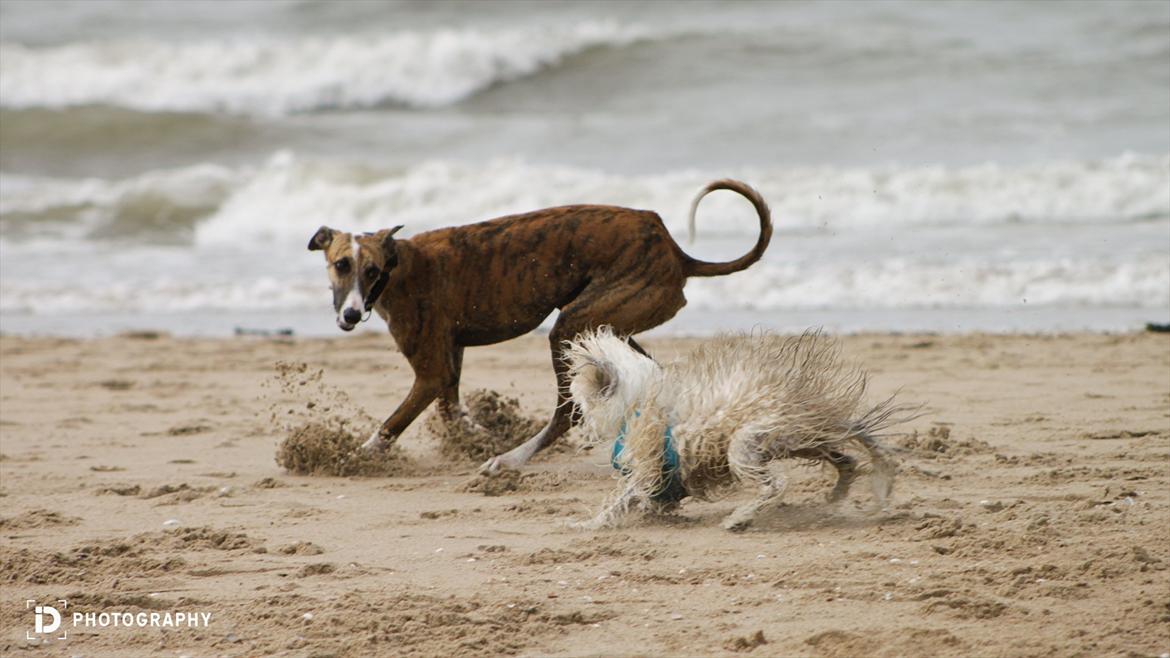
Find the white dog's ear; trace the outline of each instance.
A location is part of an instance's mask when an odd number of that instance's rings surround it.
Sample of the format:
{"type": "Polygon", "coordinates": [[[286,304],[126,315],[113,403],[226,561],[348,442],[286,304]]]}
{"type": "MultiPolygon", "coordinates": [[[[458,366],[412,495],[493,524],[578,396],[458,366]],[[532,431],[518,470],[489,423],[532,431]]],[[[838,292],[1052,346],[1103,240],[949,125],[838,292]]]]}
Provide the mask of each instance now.
{"type": "Polygon", "coordinates": [[[607,398],[612,396],[618,385],[618,376],[616,368],[609,362],[586,356],[584,365],[579,372],[579,377],[581,377],[586,388],[586,393],[593,397],[607,398]]]}

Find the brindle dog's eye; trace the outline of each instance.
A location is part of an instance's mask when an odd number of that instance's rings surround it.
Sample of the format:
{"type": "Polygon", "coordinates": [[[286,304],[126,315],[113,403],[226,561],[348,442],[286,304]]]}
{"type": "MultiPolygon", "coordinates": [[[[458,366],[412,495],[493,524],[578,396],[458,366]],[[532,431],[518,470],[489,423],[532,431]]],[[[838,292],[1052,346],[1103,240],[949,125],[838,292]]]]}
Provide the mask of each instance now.
{"type": "Polygon", "coordinates": [[[348,258],[344,258],[335,262],[334,266],[339,275],[343,275],[348,274],[350,270],[350,262],[348,258]]]}
{"type": "Polygon", "coordinates": [[[365,275],[367,279],[375,279],[379,274],[379,270],[375,267],[370,266],[365,271],[365,275]]]}

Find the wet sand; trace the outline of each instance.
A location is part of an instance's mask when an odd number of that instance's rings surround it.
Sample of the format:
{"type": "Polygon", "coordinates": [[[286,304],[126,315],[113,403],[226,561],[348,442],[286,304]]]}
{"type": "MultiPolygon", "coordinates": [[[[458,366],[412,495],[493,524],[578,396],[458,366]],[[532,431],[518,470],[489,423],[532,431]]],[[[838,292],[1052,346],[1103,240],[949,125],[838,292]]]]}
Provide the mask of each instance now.
{"type": "MultiPolygon", "coordinates": [[[[822,503],[831,474],[792,462],[786,504],[743,535],[726,533],[718,522],[748,491],[716,503],[686,502],[680,514],[615,530],[582,533],[563,524],[589,516],[616,485],[605,449],[552,451],[516,475],[486,483],[475,476],[475,462],[441,449],[421,417],[401,440],[403,459],[388,477],[289,475],[274,458],[291,425],[318,417],[350,417],[355,430],[389,414],[411,385],[411,372],[388,337],[181,339],[144,334],[87,340],[0,336],[0,651],[3,655],[170,656],[548,655],[963,656],[969,655],[1152,656],[1170,652],[1170,342],[1166,335],[987,336],[867,335],[844,337],[846,355],[871,370],[874,399],[899,389],[903,401],[925,403],[925,414],[891,440],[901,467],[889,510],[871,514],[864,485],[837,508],[822,503]],[[69,612],[210,612],[208,628],[73,628],[66,614],[67,640],[31,641],[26,600],[69,600],[69,612]],[[303,385],[279,374],[288,364],[320,377],[303,385]]],[[[541,418],[553,403],[547,339],[532,336],[466,352],[463,390],[490,389],[519,400],[522,414],[541,418]]],[[[662,359],[687,348],[695,339],[650,338],[646,346],[662,359]]]]}

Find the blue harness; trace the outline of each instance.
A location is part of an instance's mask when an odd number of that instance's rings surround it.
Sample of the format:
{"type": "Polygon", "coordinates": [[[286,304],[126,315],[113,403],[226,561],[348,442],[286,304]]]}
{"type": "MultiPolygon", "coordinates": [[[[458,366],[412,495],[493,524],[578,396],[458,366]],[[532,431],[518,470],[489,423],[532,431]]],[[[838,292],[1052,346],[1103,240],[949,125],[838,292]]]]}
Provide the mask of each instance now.
{"type": "MultiPolygon", "coordinates": [[[[652,500],[661,503],[676,503],[688,495],[682,480],[678,453],[674,445],[671,427],[667,426],[664,435],[664,451],[662,469],[661,488],[651,494],[652,500]]],[[[621,466],[619,459],[624,449],[624,443],[627,425],[623,423],[613,446],[611,457],[611,464],[615,470],[619,470],[624,475],[629,475],[629,469],[621,466]]]]}

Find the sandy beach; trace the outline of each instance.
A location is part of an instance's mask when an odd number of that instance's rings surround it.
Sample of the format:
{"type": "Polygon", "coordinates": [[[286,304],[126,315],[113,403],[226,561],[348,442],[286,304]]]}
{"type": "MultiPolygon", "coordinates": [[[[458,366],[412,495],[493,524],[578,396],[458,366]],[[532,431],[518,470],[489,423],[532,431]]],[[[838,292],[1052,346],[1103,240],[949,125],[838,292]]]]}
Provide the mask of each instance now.
{"type": "MultiPolygon", "coordinates": [[[[906,2],[491,0],[433,2],[0,0],[0,657],[721,656],[1170,658],[1170,334],[1146,332],[1170,317],[1170,2],[906,2]],[[556,398],[547,334],[562,317],[555,307],[599,325],[644,315],[639,343],[667,361],[720,332],[766,330],[788,336],[814,326],[840,338],[845,359],[870,371],[869,402],[893,395],[923,412],[882,439],[898,468],[891,502],[876,506],[863,476],[845,501],[829,504],[835,469],[789,460],[785,501],[741,534],[721,529],[726,515],[758,494],[750,489],[601,532],[579,529],[620,485],[608,444],[589,445],[576,430],[522,468],[487,478],[477,468],[545,424],[556,398]],[[465,352],[461,392],[475,423],[444,424],[430,409],[377,458],[355,450],[406,396],[414,376],[377,314],[346,335],[345,299],[439,331],[449,314],[456,341],[524,329],[523,338],[465,352]],[[688,258],[747,267],[723,277],[686,267],[685,308],[663,282],[665,232],[644,243],[614,207],[653,212],[688,258]],[[539,236],[457,227],[552,208],[561,223],[539,236]],[[321,226],[355,237],[397,226],[394,259],[388,242],[322,257],[321,226]],[[432,261],[413,260],[429,231],[466,230],[432,261]],[[726,189],[695,197],[723,178],[752,186],[770,209],[772,229],[761,226],[762,204],[726,189]]],[[[686,453],[687,425],[670,421],[686,453]]]]}
{"type": "MultiPolygon", "coordinates": [[[[899,390],[903,401],[924,403],[925,414],[889,440],[900,466],[891,508],[871,514],[864,485],[837,508],[821,502],[831,483],[829,472],[792,462],[786,504],[743,535],[720,530],[719,519],[750,491],[717,503],[686,502],[679,515],[612,530],[585,533],[564,526],[593,512],[615,485],[604,448],[560,450],[540,457],[519,474],[485,487],[472,462],[441,454],[421,418],[402,439],[404,467],[396,477],[291,476],[274,462],[275,450],[296,420],[339,413],[385,417],[407,390],[412,374],[388,337],[184,339],[144,333],[99,339],[0,337],[0,537],[0,653],[6,656],[715,655],[793,656],[1157,656],[1170,650],[1170,338],[1153,334],[1033,336],[858,335],[843,338],[847,357],[870,369],[874,398],[899,390]],[[72,612],[210,612],[205,628],[72,627],[72,612]],[[64,598],[67,639],[26,640],[34,619],[25,600],[49,604],[64,598]]],[[[467,352],[462,390],[491,389],[519,400],[523,414],[542,418],[553,398],[546,339],[533,336],[467,352]]],[[[660,359],[685,351],[695,339],[649,339],[646,346],[660,359]]]]}

